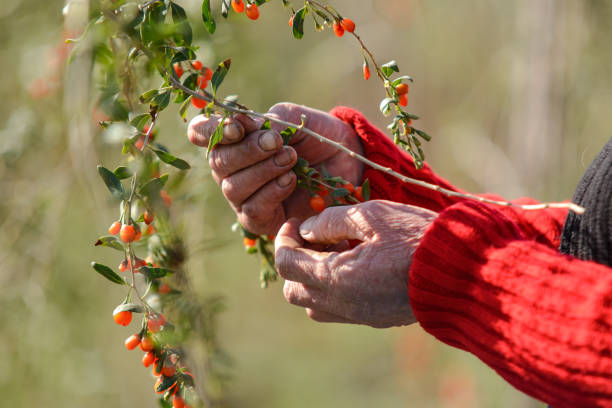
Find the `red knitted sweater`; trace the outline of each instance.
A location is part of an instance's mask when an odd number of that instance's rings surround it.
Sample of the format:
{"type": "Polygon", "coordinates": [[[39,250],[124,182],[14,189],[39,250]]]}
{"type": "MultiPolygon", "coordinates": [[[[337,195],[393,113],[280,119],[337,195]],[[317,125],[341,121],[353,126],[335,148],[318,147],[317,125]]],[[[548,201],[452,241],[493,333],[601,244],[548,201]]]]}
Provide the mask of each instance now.
{"type": "MultiPolygon", "coordinates": [[[[612,407],[612,269],[596,263],[584,261],[560,254],[557,250],[567,210],[551,209],[539,211],[525,211],[448,197],[424,188],[407,184],[371,168],[366,168],[363,177],[370,180],[373,199],[384,199],[423,207],[440,213],[428,230],[414,255],[411,268],[407,275],[411,304],[417,319],[425,330],[443,342],[473,353],[518,389],[555,407],[612,407]]],[[[366,157],[403,174],[454,190],[459,190],[434,173],[428,165],[416,171],[409,156],[400,151],[386,136],[373,126],[358,112],[349,108],[337,107],[330,113],[352,125],[363,142],[366,157]]],[[[535,202],[529,199],[520,199],[522,203],[535,202]]]]}

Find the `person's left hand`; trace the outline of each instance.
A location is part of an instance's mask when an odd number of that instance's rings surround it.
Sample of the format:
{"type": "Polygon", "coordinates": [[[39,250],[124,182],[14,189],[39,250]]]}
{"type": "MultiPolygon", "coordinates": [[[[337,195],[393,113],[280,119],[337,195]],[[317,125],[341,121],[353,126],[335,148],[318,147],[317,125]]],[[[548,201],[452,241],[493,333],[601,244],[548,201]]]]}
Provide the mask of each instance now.
{"type": "Polygon", "coordinates": [[[379,200],[353,206],[331,207],[301,224],[298,219],[291,219],[281,227],[275,242],[275,254],[277,271],[286,281],[283,289],[285,297],[289,303],[306,308],[307,315],[315,321],[363,324],[378,328],[407,325],[415,322],[408,295],[407,278],[412,261],[412,257],[426,229],[438,214],[422,208],[379,200]],[[347,239],[363,241],[351,250],[348,245],[347,239]]]}

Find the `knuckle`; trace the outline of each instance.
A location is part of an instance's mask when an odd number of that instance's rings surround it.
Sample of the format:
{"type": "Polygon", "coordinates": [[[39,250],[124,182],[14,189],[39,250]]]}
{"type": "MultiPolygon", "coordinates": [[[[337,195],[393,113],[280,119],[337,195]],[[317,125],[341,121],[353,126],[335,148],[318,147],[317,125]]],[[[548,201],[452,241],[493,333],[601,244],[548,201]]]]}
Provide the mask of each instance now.
{"type": "Polygon", "coordinates": [[[289,102],[282,102],[274,104],[269,110],[269,113],[273,113],[277,115],[282,118],[285,118],[291,116],[291,113],[298,109],[299,105],[289,102]]]}
{"type": "Polygon", "coordinates": [[[246,202],[242,207],[242,213],[253,222],[261,222],[264,218],[264,214],[260,207],[254,203],[246,202]]]}
{"type": "Polygon", "coordinates": [[[235,184],[230,178],[224,178],[221,183],[221,189],[222,193],[227,200],[232,203],[235,203],[239,189],[235,184]]]}
{"type": "Polygon", "coordinates": [[[288,303],[293,304],[297,304],[298,298],[298,294],[295,288],[295,285],[290,282],[291,281],[286,281],[283,288],[283,295],[288,303]]]}
{"type": "Polygon", "coordinates": [[[216,146],[218,147],[214,149],[210,152],[209,163],[212,170],[218,173],[225,174],[227,169],[229,165],[228,155],[227,154],[226,149],[218,148],[221,146],[216,146]]]}

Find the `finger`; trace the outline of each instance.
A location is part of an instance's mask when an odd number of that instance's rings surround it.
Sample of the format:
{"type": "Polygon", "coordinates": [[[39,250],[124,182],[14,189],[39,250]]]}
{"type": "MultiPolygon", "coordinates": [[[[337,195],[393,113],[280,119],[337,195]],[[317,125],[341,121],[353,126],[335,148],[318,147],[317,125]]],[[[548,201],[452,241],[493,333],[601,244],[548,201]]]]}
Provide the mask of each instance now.
{"type": "Polygon", "coordinates": [[[314,320],[321,323],[340,323],[357,324],[352,320],[348,319],[334,314],[310,308],[306,308],[306,312],[309,317],[314,320]]]}
{"type": "Polygon", "coordinates": [[[232,117],[228,117],[224,119],[221,115],[211,115],[209,118],[204,115],[199,115],[191,120],[188,129],[188,139],[194,144],[201,147],[207,147],[210,139],[217,129],[223,119],[223,137],[219,144],[230,144],[235,143],[241,140],[247,132],[243,123],[249,123],[245,120],[239,120],[232,117]]]}
{"type": "Polygon", "coordinates": [[[298,233],[299,219],[293,218],[284,224],[278,232],[275,242],[275,260],[277,271],[284,279],[320,288],[325,286],[331,284],[331,274],[328,267],[328,263],[333,254],[309,250],[302,247],[304,242],[298,233]]]}
{"type": "Polygon", "coordinates": [[[271,131],[256,131],[251,133],[240,142],[238,143],[226,145],[218,145],[210,152],[209,163],[216,181],[219,183],[226,177],[270,157],[280,149],[283,143],[281,137],[277,132],[271,131]]]}
{"type": "Polygon", "coordinates": [[[236,121],[240,122],[244,129],[246,134],[248,134],[252,132],[260,129],[264,121],[263,119],[257,118],[252,118],[242,113],[238,113],[232,116],[236,121]]]}
{"type": "Polygon", "coordinates": [[[326,209],[318,215],[310,218],[303,222],[300,226],[300,234],[303,239],[314,243],[335,244],[350,239],[365,241],[374,234],[361,212],[359,204],[355,206],[344,206],[330,207],[326,209]]]}
{"type": "Polygon", "coordinates": [[[237,172],[223,179],[221,183],[221,188],[225,198],[234,205],[238,207],[249,197],[267,183],[280,175],[285,173],[291,169],[297,160],[297,154],[291,147],[284,147],[272,157],[237,172]]]}
{"type": "Polygon", "coordinates": [[[326,310],[329,306],[327,303],[327,299],[322,290],[311,286],[307,286],[301,283],[292,281],[286,280],[283,287],[283,294],[288,303],[296,306],[313,308],[326,310]]]}
{"type": "Polygon", "coordinates": [[[291,170],[266,184],[245,201],[241,204],[240,208],[235,207],[240,223],[248,230],[254,233],[261,234],[275,234],[285,221],[285,214],[282,202],[289,197],[295,188],[297,177],[291,170]]]}

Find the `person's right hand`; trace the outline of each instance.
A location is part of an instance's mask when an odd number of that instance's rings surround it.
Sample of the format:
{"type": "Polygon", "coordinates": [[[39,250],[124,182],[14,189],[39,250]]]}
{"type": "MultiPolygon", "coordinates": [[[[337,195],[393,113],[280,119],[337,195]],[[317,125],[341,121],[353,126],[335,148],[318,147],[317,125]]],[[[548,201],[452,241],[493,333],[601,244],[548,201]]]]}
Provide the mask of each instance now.
{"type": "MultiPolygon", "coordinates": [[[[274,235],[288,218],[294,217],[303,220],[315,214],[309,204],[309,195],[307,191],[296,188],[296,176],[291,169],[297,161],[298,155],[308,161],[311,166],[319,168],[322,164],[332,176],[339,176],[356,185],[360,183],[363,171],[363,164],[347,154],[300,131],[296,133],[287,147],[278,132],[284,127],[272,123],[272,130],[265,131],[259,130],[264,120],[254,120],[240,113],[226,120],[222,141],[210,152],[209,159],[213,177],[220,186],[223,194],[236,213],[242,226],[252,233],[274,235]]],[[[273,106],[268,113],[288,122],[300,124],[302,114],[306,115],[305,127],[342,144],[359,154],[363,154],[363,148],[357,135],[350,125],[324,112],[288,103],[282,103],[273,106]]],[[[188,139],[198,146],[207,147],[209,139],[222,119],[220,115],[199,115],[192,120],[188,129],[188,139]]]]}

